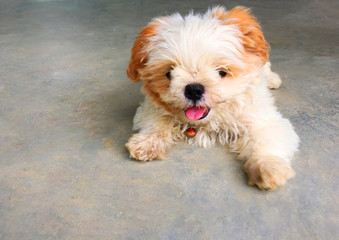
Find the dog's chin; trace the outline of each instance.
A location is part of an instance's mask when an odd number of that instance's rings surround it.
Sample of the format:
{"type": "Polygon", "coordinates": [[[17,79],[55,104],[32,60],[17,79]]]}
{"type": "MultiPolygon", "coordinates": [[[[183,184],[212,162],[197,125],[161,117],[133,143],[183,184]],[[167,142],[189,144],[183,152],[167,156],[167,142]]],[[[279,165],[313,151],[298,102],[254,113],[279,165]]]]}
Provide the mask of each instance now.
{"type": "Polygon", "coordinates": [[[207,117],[210,112],[211,109],[207,107],[197,106],[192,106],[185,109],[184,110],[185,115],[189,120],[194,121],[198,121],[203,119],[207,117]]]}

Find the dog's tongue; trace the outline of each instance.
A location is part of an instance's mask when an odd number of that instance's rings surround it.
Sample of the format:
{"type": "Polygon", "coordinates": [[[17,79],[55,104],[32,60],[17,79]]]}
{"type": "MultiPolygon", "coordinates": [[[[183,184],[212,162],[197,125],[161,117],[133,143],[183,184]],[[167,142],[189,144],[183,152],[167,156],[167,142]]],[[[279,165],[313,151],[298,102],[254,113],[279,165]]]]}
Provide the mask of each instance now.
{"type": "Polygon", "coordinates": [[[197,120],[201,118],[204,114],[205,110],[203,107],[191,107],[185,110],[185,112],[186,116],[190,119],[193,120],[197,120]]]}

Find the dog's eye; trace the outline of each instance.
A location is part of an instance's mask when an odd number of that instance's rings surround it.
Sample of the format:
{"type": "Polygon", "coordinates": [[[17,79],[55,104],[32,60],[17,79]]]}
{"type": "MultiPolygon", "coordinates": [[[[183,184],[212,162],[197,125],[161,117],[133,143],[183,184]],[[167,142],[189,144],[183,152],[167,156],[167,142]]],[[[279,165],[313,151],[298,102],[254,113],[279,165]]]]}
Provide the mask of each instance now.
{"type": "Polygon", "coordinates": [[[166,76],[170,81],[171,77],[171,72],[167,72],[166,75],[166,76]]]}
{"type": "Polygon", "coordinates": [[[220,77],[224,78],[225,76],[226,78],[227,72],[220,70],[219,69],[219,73],[220,77]]]}

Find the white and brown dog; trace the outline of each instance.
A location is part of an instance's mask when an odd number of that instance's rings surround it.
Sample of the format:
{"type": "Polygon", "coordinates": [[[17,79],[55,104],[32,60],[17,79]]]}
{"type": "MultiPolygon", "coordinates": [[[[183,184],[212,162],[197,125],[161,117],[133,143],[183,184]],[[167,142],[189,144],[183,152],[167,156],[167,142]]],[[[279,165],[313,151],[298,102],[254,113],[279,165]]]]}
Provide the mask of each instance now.
{"type": "Polygon", "coordinates": [[[127,70],[128,77],[134,81],[143,80],[143,90],[146,96],[144,101],[138,109],[134,119],[134,129],[140,131],[131,137],[126,145],[132,157],[138,160],[145,161],[164,158],[169,147],[177,142],[182,141],[202,147],[207,147],[217,143],[227,147],[232,152],[237,154],[238,158],[245,161],[244,170],[248,175],[250,186],[255,184],[262,189],[273,189],[286,183],[288,179],[294,176],[294,172],[291,168],[290,161],[297,149],[299,140],[290,122],[279,113],[274,105],[274,100],[268,89],[278,88],[282,82],[276,73],[271,72],[268,60],[268,44],[265,40],[260,26],[248,9],[239,6],[227,12],[223,7],[216,7],[203,14],[195,14],[191,13],[184,17],[178,14],[157,18],[142,30],[137,38],[131,51],[132,55],[127,70]]]}

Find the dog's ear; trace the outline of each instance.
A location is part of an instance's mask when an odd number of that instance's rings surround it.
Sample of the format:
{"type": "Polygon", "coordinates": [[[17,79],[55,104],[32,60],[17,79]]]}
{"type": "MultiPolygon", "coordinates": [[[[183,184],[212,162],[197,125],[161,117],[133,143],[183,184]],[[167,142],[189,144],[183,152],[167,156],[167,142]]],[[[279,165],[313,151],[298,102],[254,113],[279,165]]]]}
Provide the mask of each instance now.
{"type": "Polygon", "coordinates": [[[156,30],[157,26],[158,25],[153,22],[147,26],[143,28],[136,40],[131,50],[131,58],[128,65],[127,71],[127,75],[131,80],[136,82],[140,80],[139,70],[142,69],[147,61],[148,53],[148,49],[151,45],[150,38],[156,35],[156,30]]]}
{"type": "Polygon", "coordinates": [[[262,61],[262,64],[265,64],[267,62],[269,54],[269,45],[266,41],[261,30],[261,28],[255,17],[252,15],[250,9],[244,7],[238,6],[227,12],[223,7],[217,7],[211,10],[212,17],[218,18],[223,24],[228,25],[237,25],[240,31],[242,32],[243,36],[242,38],[244,49],[249,53],[259,56],[262,61]]]}
{"type": "Polygon", "coordinates": [[[243,35],[243,44],[246,51],[252,54],[259,56],[261,58],[263,65],[267,62],[269,54],[269,45],[266,41],[261,30],[261,27],[254,16],[251,13],[250,9],[242,7],[236,7],[227,13],[226,20],[228,24],[236,24],[239,28],[243,35]]]}

